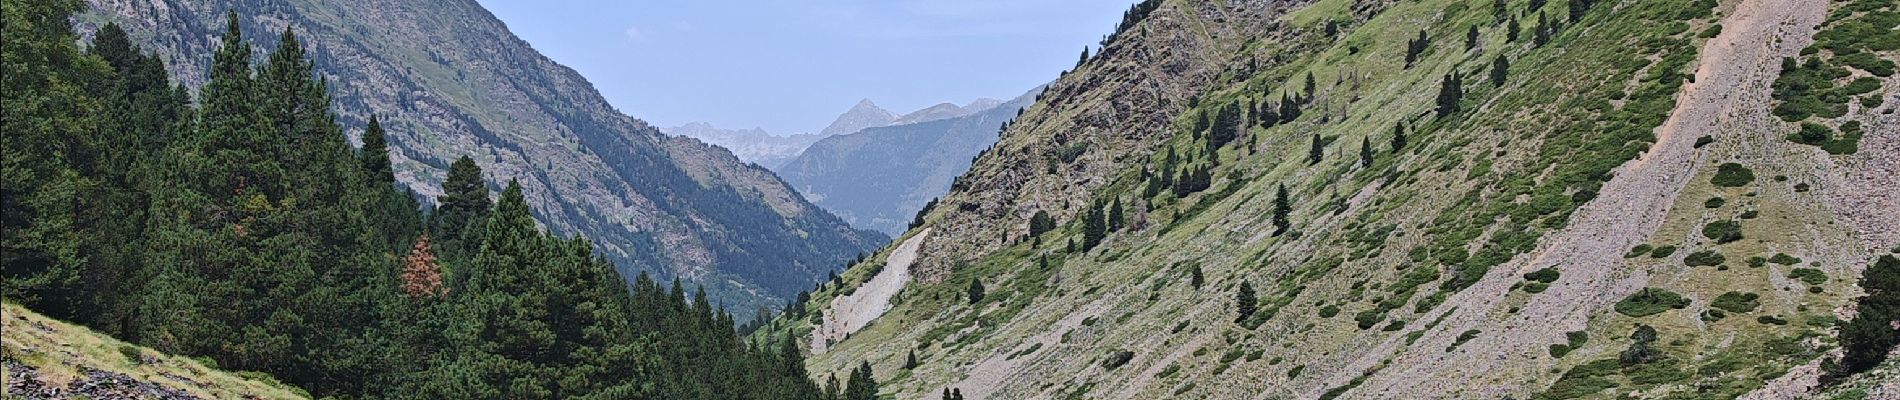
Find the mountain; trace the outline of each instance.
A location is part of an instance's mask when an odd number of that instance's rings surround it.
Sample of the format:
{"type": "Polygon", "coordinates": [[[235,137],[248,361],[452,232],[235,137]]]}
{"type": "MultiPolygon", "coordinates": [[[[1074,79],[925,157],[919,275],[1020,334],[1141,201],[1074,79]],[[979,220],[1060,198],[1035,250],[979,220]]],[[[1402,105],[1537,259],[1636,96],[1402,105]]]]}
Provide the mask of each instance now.
{"type": "MultiPolygon", "coordinates": [[[[473,0],[301,1],[297,2],[88,0],[94,11],[76,18],[79,32],[88,37],[104,21],[118,21],[146,49],[158,52],[178,79],[192,88],[203,84],[226,10],[238,12],[246,38],[275,38],[288,27],[307,40],[311,56],[336,100],[338,120],[356,136],[372,114],[387,128],[399,183],[426,198],[436,197],[449,162],[466,154],[488,172],[491,192],[513,179],[521,182],[539,221],[552,233],[585,235],[628,276],[641,270],[704,284],[718,302],[740,309],[778,303],[862,253],[888,240],[878,233],[852,229],[842,220],[808,203],[769,172],[694,139],[672,137],[611,107],[582,76],[538,53],[473,0]]],[[[253,41],[268,50],[269,41],[253,41]]]]}
{"type": "MultiPolygon", "coordinates": [[[[854,226],[894,234],[901,233],[917,211],[948,190],[951,180],[968,168],[973,158],[996,141],[998,128],[1016,116],[1018,111],[1032,104],[1039,88],[1005,103],[992,103],[988,109],[965,113],[965,109],[986,104],[979,101],[966,108],[952,105],[957,111],[940,115],[956,115],[922,122],[867,128],[855,133],[832,136],[819,141],[776,170],[783,179],[810,200],[843,218],[854,226]]],[[[939,108],[933,107],[905,116],[911,118],[939,108]]]]}
{"type": "Polygon", "coordinates": [[[999,100],[982,98],[973,101],[967,105],[961,106],[951,103],[941,103],[907,114],[898,117],[887,125],[903,125],[964,116],[991,109],[1003,103],[999,100]]]}
{"type": "Polygon", "coordinates": [[[776,136],[758,128],[740,130],[736,129],[722,129],[707,123],[696,122],[669,128],[660,128],[668,135],[689,137],[710,144],[726,148],[742,161],[758,164],[769,169],[775,169],[796,156],[806,148],[823,137],[816,134],[798,134],[787,136],[776,136]]]}
{"type": "Polygon", "coordinates": [[[1835,389],[1847,398],[1895,393],[1876,365],[1891,363],[1900,292],[1900,181],[1900,102],[1891,67],[1900,57],[1900,10],[1890,1],[1747,0],[1727,1],[1601,0],[1590,1],[1334,0],[1275,2],[1145,0],[1133,6],[1095,54],[1052,83],[921,219],[885,249],[812,290],[807,301],[765,327],[759,337],[796,336],[813,354],[806,366],[818,378],[868,365],[886,397],[932,399],[947,391],[982,398],[1800,398],[1835,389]],[[1845,387],[1817,388],[1844,375],[1845,387]]]}
{"type": "Polygon", "coordinates": [[[835,135],[853,133],[865,128],[889,125],[897,116],[881,108],[868,99],[863,99],[838,117],[818,134],[825,137],[835,135]]]}

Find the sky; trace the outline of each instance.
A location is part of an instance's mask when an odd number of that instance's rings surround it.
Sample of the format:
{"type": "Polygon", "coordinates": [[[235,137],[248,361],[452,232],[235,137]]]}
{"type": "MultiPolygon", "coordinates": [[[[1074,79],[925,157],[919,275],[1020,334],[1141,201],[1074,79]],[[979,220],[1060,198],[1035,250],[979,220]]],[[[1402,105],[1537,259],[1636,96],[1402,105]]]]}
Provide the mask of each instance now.
{"type": "Polygon", "coordinates": [[[1085,46],[1092,48],[1110,31],[1133,0],[672,0],[651,1],[479,0],[517,35],[554,60],[580,72],[619,110],[660,127],[703,121],[728,129],[761,127],[776,135],[817,132],[861,99],[867,98],[898,115],[943,102],[963,104],[980,97],[1008,100],[1052,79],[1073,66],[1085,46]]]}

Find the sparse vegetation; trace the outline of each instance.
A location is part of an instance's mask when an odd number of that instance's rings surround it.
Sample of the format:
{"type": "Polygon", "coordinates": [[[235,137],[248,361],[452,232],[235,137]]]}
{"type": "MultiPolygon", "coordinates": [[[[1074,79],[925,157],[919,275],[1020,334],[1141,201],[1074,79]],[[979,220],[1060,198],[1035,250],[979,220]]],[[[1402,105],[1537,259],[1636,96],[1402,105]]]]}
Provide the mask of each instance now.
{"type": "Polygon", "coordinates": [[[1619,313],[1632,317],[1643,317],[1658,314],[1673,309],[1687,308],[1691,301],[1674,292],[1665,289],[1655,288],[1645,288],[1632,294],[1615,304],[1614,309],[1619,313]]]}

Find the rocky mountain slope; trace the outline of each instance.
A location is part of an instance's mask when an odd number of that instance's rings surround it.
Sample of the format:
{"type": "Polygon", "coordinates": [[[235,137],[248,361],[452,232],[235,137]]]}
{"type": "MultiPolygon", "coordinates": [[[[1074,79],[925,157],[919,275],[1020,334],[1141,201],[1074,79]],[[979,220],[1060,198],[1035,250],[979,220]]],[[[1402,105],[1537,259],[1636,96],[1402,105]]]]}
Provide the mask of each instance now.
{"type": "Polygon", "coordinates": [[[898,121],[920,119],[925,121],[867,128],[854,133],[831,136],[817,142],[776,170],[785,181],[812,201],[856,226],[895,235],[902,232],[918,210],[948,190],[951,180],[965,171],[976,155],[996,141],[999,127],[1033,102],[1038,89],[1004,103],[974,102],[968,107],[944,104],[908,114],[898,121]],[[987,104],[987,109],[969,110],[987,104]]]}
{"type": "Polygon", "coordinates": [[[716,146],[726,148],[742,161],[758,164],[769,169],[775,169],[797,156],[806,148],[824,137],[816,134],[798,134],[786,136],[776,136],[759,128],[745,129],[723,129],[707,123],[696,122],[660,130],[669,135],[689,137],[716,146]]]}
{"type": "Polygon", "coordinates": [[[0,362],[5,383],[0,396],[9,399],[230,399],[308,399],[308,394],[260,373],[230,373],[188,358],[163,354],[150,349],[122,342],[82,327],[49,318],[10,302],[5,304],[0,339],[6,356],[0,362]]]}
{"type": "Polygon", "coordinates": [[[853,133],[868,127],[884,126],[888,125],[898,117],[894,114],[878,106],[869,99],[863,99],[838,117],[818,134],[821,136],[828,137],[833,135],[853,133]]]}
{"type": "MultiPolygon", "coordinates": [[[[1835,328],[1858,316],[1863,271],[1900,249],[1900,116],[1900,84],[1890,77],[1900,52],[1900,11],[1891,1],[1731,0],[1686,2],[1651,0],[1328,0],[1281,2],[1157,0],[1140,2],[1094,57],[1058,80],[957,181],[921,225],[900,236],[902,261],[888,248],[814,291],[805,307],[765,328],[804,338],[816,349],[807,367],[822,378],[869,362],[887,395],[923,399],[954,388],[969,398],[1797,398],[1814,395],[1823,364],[1842,353],[1835,328]],[[834,306],[899,263],[908,265],[909,283],[868,324],[831,324],[834,306]]],[[[1893,390],[1864,381],[1878,369],[1827,391],[1848,399],[1893,390]]]]}
{"type": "Polygon", "coordinates": [[[703,283],[716,300],[741,309],[780,302],[859,254],[887,242],[879,233],[857,230],[804,200],[769,172],[695,140],[667,136],[645,123],[614,110],[581,75],[540,55],[474,1],[204,1],[88,0],[95,11],[75,21],[86,35],[105,21],[117,21],[147,48],[158,51],[181,81],[194,87],[202,83],[227,10],[238,12],[246,37],[272,39],[289,27],[303,37],[338,106],[340,122],[358,132],[373,113],[388,131],[399,182],[423,196],[434,197],[450,161],[467,154],[491,176],[493,189],[512,179],[521,181],[541,223],[553,232],[588,236],[627,273],[649,271],[703,283]]]}

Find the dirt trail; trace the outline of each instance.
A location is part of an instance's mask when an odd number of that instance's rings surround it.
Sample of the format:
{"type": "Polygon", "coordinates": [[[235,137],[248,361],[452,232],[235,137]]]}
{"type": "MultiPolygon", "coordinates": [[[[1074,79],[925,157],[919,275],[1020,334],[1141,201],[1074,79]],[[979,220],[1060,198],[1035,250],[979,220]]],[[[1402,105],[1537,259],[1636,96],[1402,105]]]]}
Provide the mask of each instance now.
{"type": "Polygon", "coordinates": [[[851,295],[834,298],[823,314],[823,323],[813,330],[810,344],[813,354],[823,353],[834,343],[861,329],[891,308],[891,299],[908,284],[912,276],[911,267],[917,257],[919,248],[930,233],[930,229],[924,229],[897,247],[886,259],[886,265],[878,274],[855,290],[851,295]]]}
{"type": "Polygon", "coordinates": [[[1351,393],[1357,397],[1431,398],[1520,396],[1536,389],[1524,387],[1525,370],[1549,369],[1552,361],[1542,355],[1547,344],[1562,342],[1564,332],[1583,329],[1592,315],[1622,297],[1645,286],[1649,277],[1641,271],[1619,271],[1625,250],[1644,242],[1658,229],[1678,195],[1704,161],[1693,144],[1697,137],[1732,138],[1749,130],[1773,127],[1768,117],[1770,86],[1779,73],[1779,59],[1795,54],[1811,40],[1815,28],[1823,20],[1828,4],[1822,0],[1744,0],[1723,18],[1723,32],[1702,46],[1694,82],[1685,85],[1669,118],[1657,131],[1657,142],[1646,154],[1620,167],[1595,200],[1577,210],[1568,228],[1546,237],[1537,250],[1494,269],[1488,277],[1417,320],[1430,320],[1446,310],[1458,310],[1415,346],[1403,347],[1403,335],[1394,335],[1334,374],[1328,385],[1308,389],[1307,397],[1341,384],[1397,352],[1395,361],[1351,393]],[[1555,265],[1564,277],[1523,307],[1519,313],[1500,322],[1493,321],[1518,273],[1555,265]],[[1470,329],[1482,330],[1483,334],[1450,353],[1443,351],[1458,334],[1470,329]]]}

